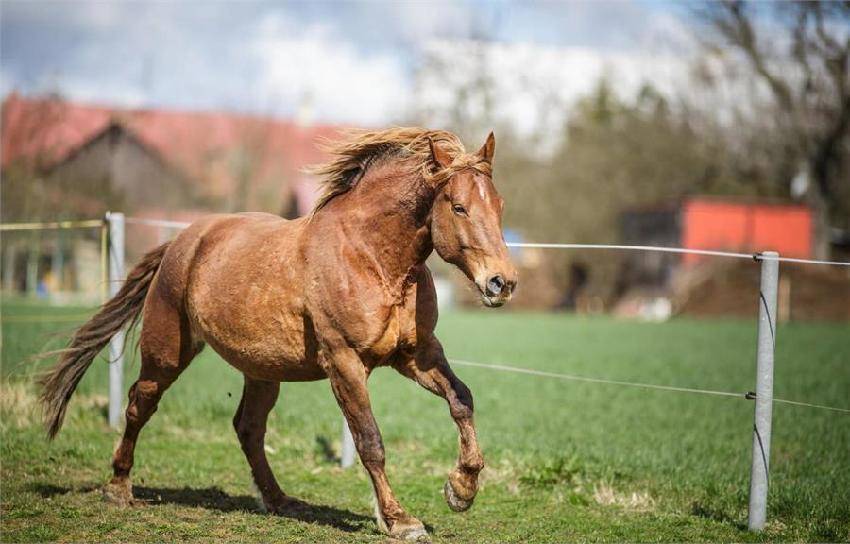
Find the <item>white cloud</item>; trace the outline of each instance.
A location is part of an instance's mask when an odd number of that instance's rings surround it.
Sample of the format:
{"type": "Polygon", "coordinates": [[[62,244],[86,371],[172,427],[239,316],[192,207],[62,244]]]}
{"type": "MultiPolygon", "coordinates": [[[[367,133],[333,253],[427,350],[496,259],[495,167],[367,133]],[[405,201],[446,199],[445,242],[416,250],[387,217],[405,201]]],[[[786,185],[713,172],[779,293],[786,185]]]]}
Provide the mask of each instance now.
{"type": "Polygon", "coordinates": [[[388,2],[385,6],[388,12],[388,19],[399,25],[393,31],[411,42],[420,42],[437,37],[460,36],[467,35],[476,16],[474,7],[458,2],[439,1],[421,2],[388,2]]]}
{"type": "Polygon", "coordinates": [[[660,92],[671,96],[688,81],[688,64],[685,58],[669,55],[653,55],[637,52],[607,51],[583,47],[562,47],[521,44],[458,42],[430,42],[426,49],[426,54],[439,60],[444,69],[425,73],[419,83],[420,99],[426,111],[435,112],[436,121],[440,123],[440,112],[449,112],[459,89],[468,85],[480,70],[475,62],[482,62],[492,86],[495,121],[509,123],[525,134],[541,131],[546,132],[559,128],[564,120],[565,108],[551,108],[552,102],[569,107],[577,99],[590,93],[603,77],[607,78],[613,89],[621,98],[632,99],[645,83],[650,83],[660,92]],[[481,53],[483,48],[483,61],[475,60],[481,53]]]}
{"type": "Polygon", "coordinates": [[[410,83],[399,60],[388,53],[359,51],[353,44],[341,40],[327,27],[317,25],[300,29],[290,20],[275,15],[262,20],[255,36],[248,41],[247,48],[258,63],[256,78],[252,83],[256,100],[267,103],[270,109],[279,109],[309,101],[318,118],[349,123],[370,124],[391,122],[405,112],[410,94],[410,83]]]}
{"type": "MultiPolygon", "coordinates": [[[[361,48],[333,26],[319,22],[307,23],[295,17],[294,6],[253,4],[232,14],[235,4],[215,3],[201,7],[196,4],[135,4],[84,2],[77,4],[55,4],[13,5],[9,15],[19,36],[11,44],[11,53],[4,52],[2,90],[18,87],[27,92],[59,92],[71,99],[136,107],[140,106],[203,109],[231,109],[284,116],[295,115],[304,102],[311,102],[317,120],[356,124],[378,124],[396,121],[405,111],[411,87],[404,58],[389,48],[361,48]],[[28,28],[42,35],[34,45],[49,44],[49,59],[32,57],[28,28]],[[41,70],[32,71],[33,61],[41,64],[41,70]],[[72,45],[64,49],[59,43],[72,45]]],[[[431,32],[431,23],[418,31],[431,32]]],[[[413,25],[408,14],[406,25],[413,25]]]]}
{"type": "Polygon", "coordinates": [[[4,96],[11,92],[14,88],[15,83],[14,78],[8,71],[4,66],[0,66],[0,95],[4,96]]]}
{"type": "Polygon", "coordinates": [[[285,116],[297,114],[302,103],[309,102],[318,121],[375,125],[404,121],[415,101],[423,98],[432,112],[451,108],[457,88],[474,72],[468,42],[446,41],[482,29],[507,41],[488,45],[487,64],[492,77],[499,119],[517,124],[524,131],[561,124],[563,118],[552,114],[554,101],[568,102],[590,91],[602,74],[608,73],[619,92],[629,96],[646,78],[664,90],[681,69],[666,56],[643,53],[659,44],[681,43],[686,32],[676,16],[630,3],[511,4],[466,2],[367,2],[359,4],[255,3],[43,2],[2,4],[3,43],[2,90],[18,87],[25,92],[59,91],[75,99],[131,106],[237,110],[285,116]],[[451,70],[446,76],[413,78],[422,51],[450,58],[451,70]],[[575,38],[586,47],[546,46],[522,43],[575,38]]]}
{"type": "Polygon", "coordinates": [[[88,78],[68,77],[62,79],[62,94],[70,99],[90,103],[98,103],[106,101],[110,104],[116,104],[130,108],[142,107],[148,104],[148,94],[138,86],[114,79],[99,81],[94,81],[88,78]]]}

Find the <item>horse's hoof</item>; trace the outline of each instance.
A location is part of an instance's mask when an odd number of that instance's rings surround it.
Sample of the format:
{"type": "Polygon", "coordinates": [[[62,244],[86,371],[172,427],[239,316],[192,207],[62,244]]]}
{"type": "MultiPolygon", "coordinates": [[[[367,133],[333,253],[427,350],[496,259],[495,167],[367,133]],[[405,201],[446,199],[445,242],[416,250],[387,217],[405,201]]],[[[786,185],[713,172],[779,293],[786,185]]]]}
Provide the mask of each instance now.
{"type": "Polygon", "coordinates": [[[406,541],[421,542],[430,542],[429,536],[423,524],[414,518],[408,520],[396,522],[390,531],[389,535],[393,538],[406,541]]]}
{"type": "Polygon", "coordinates": [[[460,498],[455,492],[450,481],[447,480],[444,486],[444,495],[447,503],[451,509],[456,512],[463,512],[469,509],[472,506],[474,498],[468,500],[460,498]]]}
{"type": "Polygon", "coordinates": [[[114,479],[103,487],[102,492],[104,500],[117,506],[124,507],[132,505],[134,501],[132,493],[132,486],[129,479],[117,480],[114,479]]]}
{"type": "Polygon", "coordinates": [[[427,543],[431,542],[430,538],[427,532],[423,526],[419,528],[412,528],[402,533],[398,536],[393,537],[406,541],[423,543],[427,543]]]}

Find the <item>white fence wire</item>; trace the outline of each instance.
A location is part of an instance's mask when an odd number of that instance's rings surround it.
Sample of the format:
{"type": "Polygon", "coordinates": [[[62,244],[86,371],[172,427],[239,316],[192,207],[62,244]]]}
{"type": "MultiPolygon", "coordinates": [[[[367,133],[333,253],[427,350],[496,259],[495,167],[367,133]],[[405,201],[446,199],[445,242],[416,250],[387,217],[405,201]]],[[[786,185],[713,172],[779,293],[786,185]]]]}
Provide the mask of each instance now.
{"type": "MultiPolygon", "coordinates": [[[[750,530],[763,529],[766,512],[767,479],[770,439],[770,406],[776,403],[826,410],[843,414],[850,414],[850,409],[773,397],[773,357],[775,338],[774,317],[775,307],[777,266],[779,262],[846,267],[850,267],[850,262],[832,261],[783,257],[773,252],[750,254],[746,253],[699,249],[637,245],[545,243],[528,243],[514,242],[506,244],[512,248],[640,251],[698,255],[726,258],[750,259],[762,262],[762,283],[760,291],[759,346],[757,381],[756,385],[759,395],[751,391],[743,393],[608,379],[545,371],[514,366],[449,359],[453,365],[564,380],[682,393],[707,395],[756,401],[756,407],[750,501],[750,530]],[[777,261],[769,268],[765,268],[769,263],[764,261],[777,261]]],[[[111,227],[109,213],[105,220],[95,220],[7,224],[0,225],[1,231],[104,227],[111,227]]],[[[170,229],[183,229],[191,224],[184,222],[149,218],[125,217],[121,214],[112,214],[112,220],[120,222],[121,228],[113,230],[112,236],[124,236],[122,224],[139,225],[170,229]]],[[[110,381],[110,423],[117,424],[122,394],[120,370],[116,370],[110,381]]],[[[343,421],[343,438],[342,465],[348,466],[354,463],[354,443],[345,421],[343,421]]],[[[103,251],[110,253],[110,272],[123,272],[123,263],[111,262],[118,256],[123,254],[123,249],[113,255],[116,241],[123,248],[123,241],[109,240],[109,248],[103,251]]],[[[124,365],[119,355],[112,365],[124,365]]],[[[112,280],[116,279],[115,274],[110,274],[112,280]]]]}
{"type": "MultiPolygon", "coordinates": [[[[841,266],[850,267],[850,262],[819,260],[784,257],[765,256],[759,253],[746,253],[686,248],[681,248],[658,246],[636,245],[588,244],[553,243],[541,243],[507,242],[507,246],[513,248],[560,249],[624,250],[672,253],[759,260],[776,260],[782,262],[790,262],[806,264],[841,266]]],[[[126,223],[178,229],[187,228],[191,223],[178,221],[155,219],[126,217],[126,223]]]]}
{"type": "MultiPolygon", "coordinates": [[[[771,260],[807,264],[850,267],[850,262],[832,261],[792,258],[779,256],[712,250],[640,245],[508,242],[508,247],[516,248],[645,251],[755,260],[771,260]]],[[[739,393],[624,381],[558,373],[505,365],[466,361],[451,359],[452,364],[505,372],[519,373],[559,379],[613,385],[730,397],[745,399],[754,399],[753,392],[739,393]]],[[[104,219],[92,220],[0,224],[0,231],[64,229],[102,227],[109,222],[104,219]]],[[[136,217],[125,217],[124,222],[129,225],[139,225],[176,230],[187,228],[192,223],[171,220],[136,217]]],[[[850,409],[785,399],[773,398],[773,402],[822,409],[842,413],[850,413],[850,409]]],[[[86,316],[63,316],[62,320],[75,321],[86,316]]],[[[118,263],[113,263],[114,257],[110,256],[110,269],[118,263]]],[[[10,322],[19,320],[7,317],[5,321],[10,322]]],[[[59,320],[47,318],[40,321],[59,320]]]]}
{"type": "MultiPolygon", "coordinates": [[[[549,243],[532,243],[510,242],[507,247],[518,248],[594,250],[612,250],[647,251],[754,260],[770,260],[808,264],[839,266],[850,266],[850,262],[830,261],[792,258],[770,255],[686,248],[638,245],[549,243]]],[[[460,366],[474,367],[491,370],[526,374],[559,379],[611,385],[615,385],[678,392],[731,397],[752,400],[756,397],[753,392],[739,393],[645,383],[631,382],[549,372],[513,366],[466,361],[453,359],[449,361],[460,366]]],[[[187,228],[191,223],[177,221],[146,218],[127,217],[124,222],[131,224],[177,229],[187,228]]],[[[772,402],[823,409],[841,413],[850,413],[850,409],[777,398],[773,397],[772,402]]]]}
{"type": "MultiPolygon", "coordinates": [[[[683,387],[608,379],[574,375],[500,364],[492,364],[453,359],[448,360],[453,365],[529,375],[573,381],[622,386],[664,391],[730,397],[742,400],[753,400],[757,397],[754,392],[750,391],[743,393],[683,387]]],[[[822,409],[850,414],[850,409],[816,404],[773,397],[771,402],[822,409]]]]}
{"type": "MultiPolygon", "coordinates": [[[[779,262],[849,267],[850,263],[844,262],[782,257],[773,251],[752,254],[712,250],[636,245],[607,245],[551,243],[507,243],[513,248],[642,251],[697,255],[728,258],[751,259],[761,262],[761,275],[759,296],[758,344],[756,378],[756,392],[741,393],[604,379],[549,372],[519,367],[454,360],[449,361],[456,365],[559,379],[673,392],[719,396],[751,400],[755,400],[748,520],[748,528],[753,531],[763,531],[766,522],[771,432],[772,408],[775,403],[803,406],[850,414],[850,409],[827,406],[804,402],[781,399],[773,397],[773,368],[775,345],[775,325],[779,262]]],[[[343,467],[352,466],[355,456],[355,444],[347,423],[343,420],[341,463],[343,467]]],[[[171,221],[143,220],[128,220],[132,223],[173,227],[186,225],[171,221]]]]}
{"type": "Polygon", "coordinates": [[[585,249],[608,250],[629,250],[698,255],[758,260],[775,260],[781,262],[790,262],[808,264],[843,266],[850,266],[850,262],[804,259],[765,255],[761,253],[742,253],[710,250],[656,246],[634,245],[573,244],[554,243],[507,243],[507,247],[524,248],[555,249],[585,249]]]}
{"type": "Polygon", "coordinates": [[[142,218],[126,217],[124,221],[128,224],[134,224],[177,229],[183,229],[189,226],[192,223],[178,221],[155,219],[142,218]]]}

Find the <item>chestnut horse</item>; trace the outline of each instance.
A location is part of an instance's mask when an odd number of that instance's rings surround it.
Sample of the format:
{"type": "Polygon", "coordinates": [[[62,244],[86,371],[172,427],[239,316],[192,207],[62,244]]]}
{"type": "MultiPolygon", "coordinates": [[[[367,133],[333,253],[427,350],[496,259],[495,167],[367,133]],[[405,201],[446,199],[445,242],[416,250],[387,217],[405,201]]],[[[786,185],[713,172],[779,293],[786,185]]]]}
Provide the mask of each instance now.
{"type": "Polygon", "coordinates": [[[269,214],[255,213],[210,216],[193,224],[172,241],[147,254],[131,272],[119,293],[76,333],[56,366],[42,380],[46,422],[51,439],[60,429],[69,399],[90,363],[118,330],[142,317],[140,378],[130,387],[124,435],[113,457],[114,475],[104,490],[107,498],[124,505],[132,500],[130,473],[140,430],[153,414],[162,395],[206,344],[244,375],[244,391],[233,424],[266,508],[273,513],[296,507],[298,501],[282,493],[263,451],[267,418],[278,397],[280,382],[327,379],[351,430],[362,463],[371,479],[377,501],[376,514],[379,529],[394,537],[415,539],[426,534],[422,522],[405,512],[393,494],[386,475],[382,438],[370,407],[366,380],[375,367],[389,366],[446,400],[460,435],[460,454],[443,490],[450,508],[460,512],[470,507],[478,489],[478,475],[484,466],[473,422],[473,401],[468,387],[455,376],[434,333],[438,313],[434,285],[425,261],[433,250],[460,269],[477,287],[485,305],[496,308],[510,299],[517,280],[500,228],[503,203],[490,176],[495,143],[492,133],[478,153],[468,154],[454,133],[416,128],[396,128],[382,131],[353,133],[347,140],[328,145],[333,160],[312,170],[323,178],[324,192],[311,215],[291,222],[269,214]]]}

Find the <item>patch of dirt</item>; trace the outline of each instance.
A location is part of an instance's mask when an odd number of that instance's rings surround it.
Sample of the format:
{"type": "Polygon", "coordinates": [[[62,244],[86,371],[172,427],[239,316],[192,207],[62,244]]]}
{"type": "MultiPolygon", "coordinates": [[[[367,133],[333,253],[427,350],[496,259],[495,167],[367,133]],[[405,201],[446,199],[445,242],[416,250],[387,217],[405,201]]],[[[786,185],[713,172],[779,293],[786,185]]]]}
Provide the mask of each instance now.
{"type": "Polygon", "coordinates": [[[629,511],[638,512],[644,512],[653,511],[655,504],[654,499],[645,491],[639,492],[623,493],[619,492],[612,487],[604,483],[594,486],[593,494],[593,498],[596,503],[605,506],[617,506],[629,511]]]}
{"type": "MultiPolygon", "coordinates": [[[[760,267],[756,262],[717,260],[697,265],[683,272],[677,280],[673,300],[676,313],[683,315],[756,317],[758,313],[758,293],[760,278],[760,267]]],[[[778,293],[778,321],[850,321],[850,269],[843,267],[779,263],[780,283],[778,293]]]]}
{"type": "MultiPolygon", "coordinates": [[[[25,381],[10,381],[2,380],[0,384],[0,420],[4,426],[19,428],[40,424],[42,416],[42,412],[35,384],[25,381]]],[[[95,409],[105,411],[108,406],[108,397],[101,395],[77,395],[69,407],[69,418],[80,411],[95,409]]]]}

